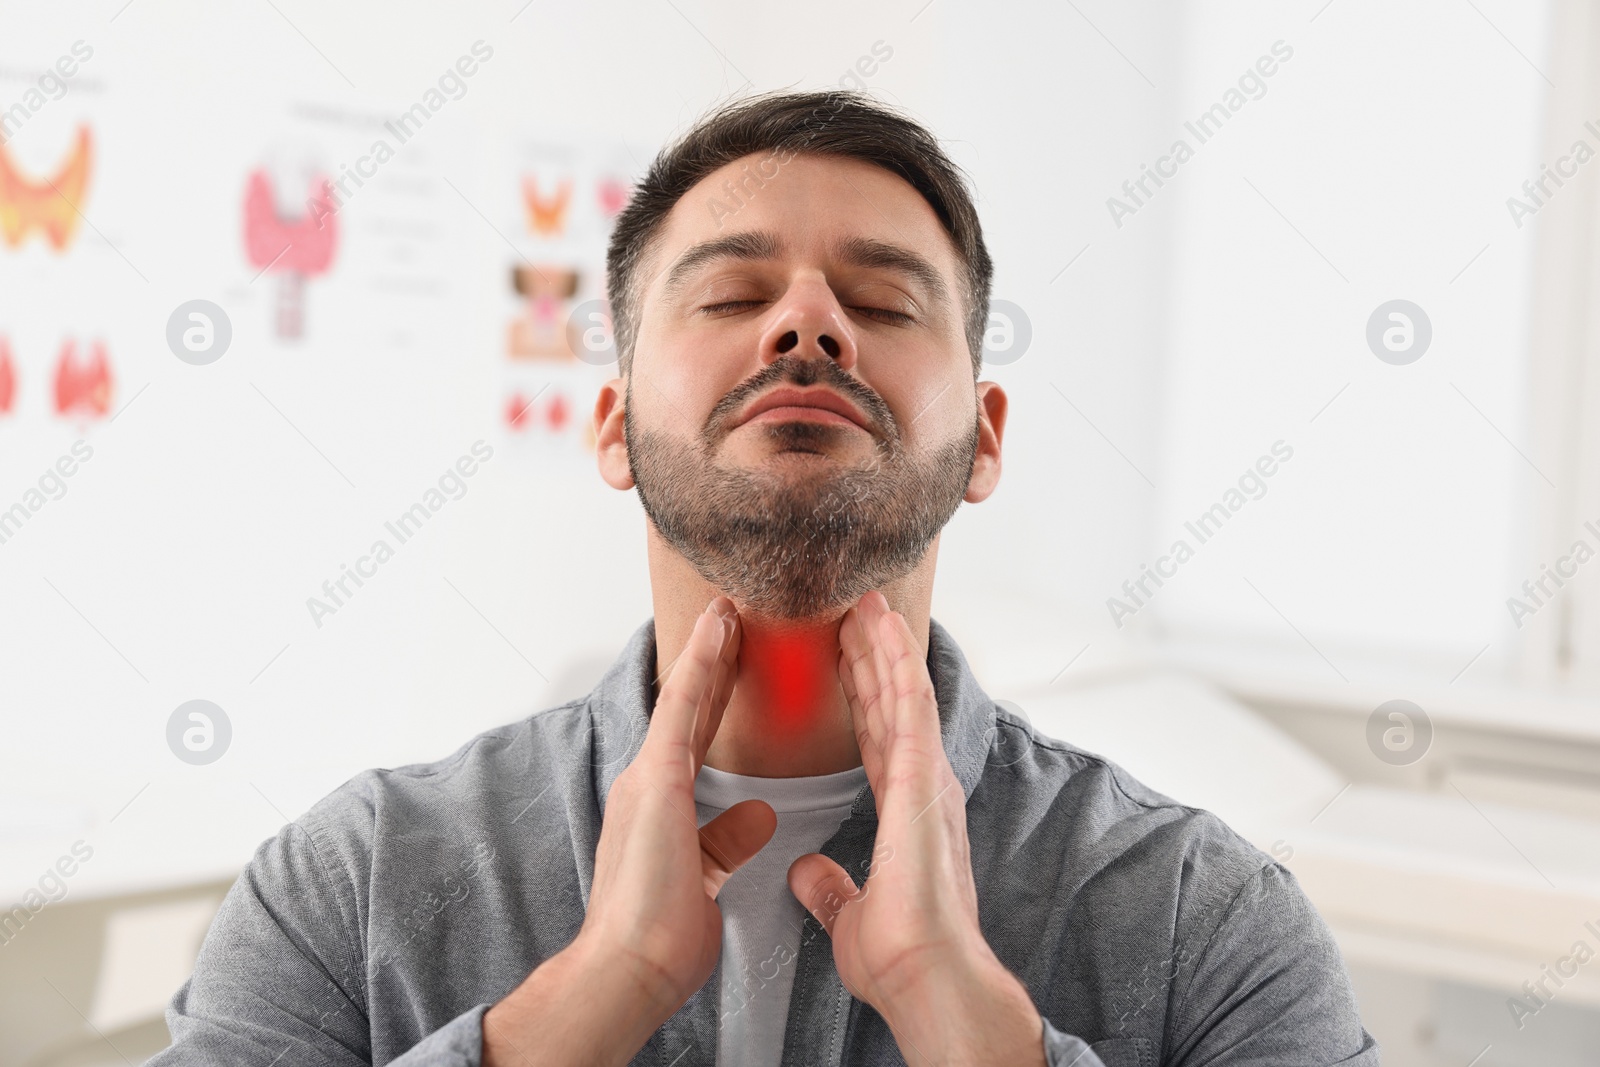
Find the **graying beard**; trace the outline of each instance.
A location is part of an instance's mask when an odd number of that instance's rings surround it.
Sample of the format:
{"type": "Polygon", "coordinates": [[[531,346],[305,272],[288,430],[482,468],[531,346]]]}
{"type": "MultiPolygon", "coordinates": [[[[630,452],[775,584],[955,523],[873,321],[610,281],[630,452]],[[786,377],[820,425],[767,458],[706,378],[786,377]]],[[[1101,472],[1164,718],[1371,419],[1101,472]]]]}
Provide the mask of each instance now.
{"type": "MultiPolygon", "coordinates": [[[[867,591],[909,573],[962,500],[976,454],[977,424],[975,419],[970,433],[941,449],[924,467],[907,464],[898,451],[892,461],[830,478],[808,506],[798,506],[787,516],[741,514],[737,504],[783,492],[786,487],[774,479],[720,471],[698,481],[692,471],[704,460],[658,433],[633,434],[626,425],[630,460],[642,507],[663,538],[673,545],[708,583],[743,602],[747,610],[784,619],[811,618],[852,603],[867,591]],[[901,476],[896,484],[884,486],[878,474],[888,468],[901,476]],[[753,540],[767,549],[758,555],[744,549],[753,540]]],[[[805,488],[790,493],[791,504],[805,488]]]]}

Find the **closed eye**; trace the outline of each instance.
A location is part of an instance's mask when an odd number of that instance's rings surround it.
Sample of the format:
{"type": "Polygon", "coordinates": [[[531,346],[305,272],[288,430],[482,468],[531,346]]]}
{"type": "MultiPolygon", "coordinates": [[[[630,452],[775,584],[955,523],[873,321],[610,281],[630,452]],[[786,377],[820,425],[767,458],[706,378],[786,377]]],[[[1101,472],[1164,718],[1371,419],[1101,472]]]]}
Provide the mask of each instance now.
{"type": "Polygon", "coordinates": [[[914,321],[913,317],[907,314],[889,309],[862,307],[852,309],[871,316],[886,316],[887,318],[879,320],[899,324],[908,324],[914,321]]]}
{"type": "MultiPolygon", "coordinates": [[[[881,321],[900,323],[909,323],[913,321],[912,316],[894,310],[859,306],[851,309],[870,316],[886,316],[881,321]]],[[[701,308],[701,312],[714,312],[749,306],[758,305],[764,302],[757,300],[737,300],[708,305],[701,308]]]]}

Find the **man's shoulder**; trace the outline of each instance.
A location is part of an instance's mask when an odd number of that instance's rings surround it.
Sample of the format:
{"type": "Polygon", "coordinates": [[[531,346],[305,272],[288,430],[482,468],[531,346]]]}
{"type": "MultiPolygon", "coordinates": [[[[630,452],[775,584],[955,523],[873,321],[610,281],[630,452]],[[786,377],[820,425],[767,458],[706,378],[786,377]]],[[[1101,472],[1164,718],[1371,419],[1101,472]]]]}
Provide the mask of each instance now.
{"type": "Polygon", "coordinates": [[[1167,883],[1176,895],[1216,898],[1233,895],[1276,861],[1207,809],[1184,803],[1151,787],[1112,759],[1046,734],[1004,706],[996,704],[996,735],[980,785],[984,802],[995,814],[994,823],[1028,834],[1031,849],[1044,844],[1079,872],[1100,870],[1105,881],[1152,886],[1167,883]]]}
{"type": "Polygon", "coordinates": [[[1039,797],[1070,798],[1076,805],[1089,805],[1109,821],[1132,820],[1152,826],[1181,822],[1197,833],[1214,833],[1227,826],[1206,809],[1188,805],[1149,786],[1112,759],[1046,733],[1010,709],[1004,702],[995,702],[995,734],[990,746],[982,783],[1039,797]]]}
{"type": "Polygon", "coordinates": [[[390,767],[373,767],[358,772],[316,802],[292,823],[320,849],[333,849],[345,856],[370,854],[375,841],[388,830],[402,830],[406,835],[459,834],[476,827],[531,814],[560,789],[562,772],[570,772],[573,754],[581,752],[592,729],[586,697],[580,697],[478,733],[441,758],[390,767]]]}
{"type": "MultiPolygon", "coordinates": [[[[1208,810],[1181,802],[1145,784],[1114,760],[1042,733],[1001,705],[996,707],[997,740],[973,801],[981,806],[971,837],[974,868],[988,891],[992,933],[1023,965],[1041,942],[1039,930],[1058,931],[1048,943],[1074,977],[1086,982],[1114,976],[1108,994],[1111,1012],[1124,1019],[1147,1013],[1152,1000],[1165,1001],[1171,981],[1175,1004],[1187,1012],[1212,1003],[1214,992],[1257,981],[1277,969],[1296,976],[1278,983],[1276,997],[1334,998],[1330,1018],[1347,1011],[1347,984],[1332,936],[1291,871],[1208,810]],[[1028,856],[1027,876],[1018,877],[1017,856],[1028,856]]],[[[1064,1001],[1061,1018],[1072,1014],[1064,1001]]]]}

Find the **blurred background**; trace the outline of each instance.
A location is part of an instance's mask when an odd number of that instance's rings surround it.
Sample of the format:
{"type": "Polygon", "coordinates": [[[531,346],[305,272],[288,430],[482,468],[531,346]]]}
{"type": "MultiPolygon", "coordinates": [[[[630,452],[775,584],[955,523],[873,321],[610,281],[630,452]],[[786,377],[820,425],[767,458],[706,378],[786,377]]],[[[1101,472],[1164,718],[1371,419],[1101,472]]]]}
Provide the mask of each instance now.
{"type": "Polygon", "coordinates": [[[597,478],[587,419],[607,363],[601,266],[611,221],[656,150],[720,100],[767,88],[859,87],[925,121],[972,177],[997,274],[985,373],[1012,396],[1001,489],[946,528],[933,606],[988,689],[1047,734],[1112,757],[1156,789],[1215,812],[1294,871],[1338,936],[1387,1065],[1600,1064],[1600,322],[1589,298],[1600,272],[1600,12],[1576,0],[1464,0],[1008,4],[940,0],[778,7],[695,0],[600,4],[107,0],[8,6],[0,43],[0,717],[0,1066],[137,1063],[165,1044],[162,1008],[186,975],[218,901],[257,845],[360,769],[443,758],[474,734],[586,692],[650,611],[641,509],[597,478]]]}

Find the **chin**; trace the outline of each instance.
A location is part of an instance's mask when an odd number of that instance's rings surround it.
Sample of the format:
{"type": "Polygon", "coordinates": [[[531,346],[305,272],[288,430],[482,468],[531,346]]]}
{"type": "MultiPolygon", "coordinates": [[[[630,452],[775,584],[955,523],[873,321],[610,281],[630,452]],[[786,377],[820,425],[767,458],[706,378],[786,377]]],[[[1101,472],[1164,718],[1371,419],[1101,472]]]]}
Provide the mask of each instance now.
{"type": "Polygon", "coordinates": [[[755,470],[773,463],[796,464],[824,464],[836,466],[858,466],[866,457],[856,449],[846,445],[781,441],[760,443],[753,448],[742,448],[728,458],[729,462],[746,469],[755,470]]]}

